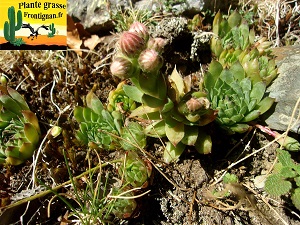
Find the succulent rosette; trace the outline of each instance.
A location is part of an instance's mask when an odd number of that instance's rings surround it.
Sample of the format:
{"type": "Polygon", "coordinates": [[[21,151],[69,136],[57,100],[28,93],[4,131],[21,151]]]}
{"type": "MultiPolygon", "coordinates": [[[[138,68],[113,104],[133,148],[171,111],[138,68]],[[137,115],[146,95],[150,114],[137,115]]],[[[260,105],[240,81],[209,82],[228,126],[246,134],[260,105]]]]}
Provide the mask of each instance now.
{"type": "Polygon", "coordinates": [[[31,157],[38,146],[41,134],[40,129],[36,115],[30,110],[27,104],[21,95],[15,90],[9,87],[4,86],[0,86],[0,105],[1,109],[0,116],[0,163],[7,163],[13,165],[17,165],[21,164],[31,157]]]}
{"type": "Polygon", "coordinates": [[[212,108],[218,111],[218,114],[216,120],[221,126],[231,132],[235,132],[242,133],[247,131],[249,127],[248,122],[255,120],[262,114],[266,112],[273,104],[275,99],[269,97],[265,97],[266,85],[263,81],[253,82],[249,77],[245,76],[245,73],[241,65],[237,62],[229,69],[223,69],[222,65],[217,61],[213,61],[210,65],[208,73],[205,76],[204,84],[208,93],[208,97],[211,103],[212,108]]]}
{"type": "Polygon", "coordinates": [[[127,192],[129,190],[126,188],[121,189],[117,188],[113,188],[112,193],[113,196],[121,195],[121,198],[117,198],[112,204],[111,212],[117,217],[121,219],[127,219],[131,217],[134,213],[135,210],[137,206],[137,204],[134,198],[134,196],[132,192],[127,192]],[[125,192],[126,192],[127,193],[123,194],[125,192]]]}
{"type": "Polygon", "coordinates": [[[147,187],[148,185],[148,181],[151,175],[152,171],[152,167],[150,163],[150,162],[142,160],[138,155],[137,153],[132,151],[127,151],[126,156],[124,164],[119,168],[119,172],[122,177],[124,177],[125,181],[127,182],[134,187],[147,187]]]}
{"type": "Polygon", "coordinates": [[[122,113],[129,112],[135,109],[136,107],[136,102],[130,98],[126,95],[124,90],[123,89],[125,83],[124,81],[120,83],[119,83],[116,89],[111,91],[110,91],[108,99],[109,101],[107,107],[108,111],[112,112],[115,111],[119,111],[122,113]]]}
{"type": "MultiPolygon", "coordinates": [[[[76,120],[79,124],[79,128],[76,133],[76,137],[80,142],[93,148],[99,148],[107,150],[113,150],[117,148],[123,148],[126,150],[134,150],[137,148],[134,146],[136,142],[140,143],[143,148],[146,142],[145,135],[141,131],[141,127],[138,123],[130,122],[126,127],[124,124],[124,120],[123,116],[120,111],[116,110],[110,111],[104,108],[104,106],[102,103],[91,90],[86,97],[87,107],[77,106],[74,111],[74,116],[76,120]]],[[[110,108],[114,107],[111,104],[110,108]]]]}
{"type": "Polygon", "coordinates": [[[265,82],[267,86],[277,77],[277,66],[276,68],[274,57],[271,53],[270,47],[271,43],[264,38],[262,38],[255,42],[255,33],[253,29],[250,29],[245,19],[238,13],[235,11],[228,17],[228,21],[222,18],[222,14],[218,12],[215,17],[213,23],[213,31],[215,35],[211,40],[211,49],[212,51],[224,68],[230,68],[237,60],[241,64],[247,76],[254,82],[261,81],[265,82]]]}

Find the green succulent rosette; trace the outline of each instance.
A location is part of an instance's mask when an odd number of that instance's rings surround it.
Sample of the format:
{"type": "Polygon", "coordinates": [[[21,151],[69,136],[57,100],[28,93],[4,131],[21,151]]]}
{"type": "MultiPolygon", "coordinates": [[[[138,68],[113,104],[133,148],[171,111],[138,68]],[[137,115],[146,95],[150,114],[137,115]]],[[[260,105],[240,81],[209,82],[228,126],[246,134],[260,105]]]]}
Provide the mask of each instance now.
{"type": "Polygon", "coordinates": [[[223,18],[221,13],[219,11],[216,15],[213,22],[213,31],[214,35],[211,40],[211,49],[214,55],[224,68],[230,68],[237,60],[241,64],[247,76],[252,80],[256,82],[261,81],[265,82],[267,86],[277,77],[277,68],[275,62],[274,57],[271,53],[270,47],[272,43],[266,40],[266,38],[261,38],[257,41],[255,41],[255,34],[254,29],[250,29],[246,21],[238,12],[234,11],[228,18],[227,20],[223,18]]]}
{"type": "Polygon", "coordinates": [[[113,111],[120,111],[121,113],[128,112],[129,112],[135,109],[136,107],[136,102],[132,99],[128,97],[123,89],[124,85],[125,85],[125,81],[119,83],[116,89],[111,91],[110,91],[108,99],[109,101],[107,107],[108,111],[112,112],[113,111]]]}
{"type": "Polygon", "coordinates": [[[111,112],[104,108],[102,103],[92,91],[86,96],[86,100],[87,106],[85,107],[77,106],[74,110],[74,116],[76,120],[79,124],[79,128],[76,133],[77,139],[84,144],[92,148],[98,148],[108,150],[114,150],[119,148],[123,148],[126,150],[134,150],[136,149],[135,145],[138,145],[143,148],[146,144],[146,140],[145,135],[141,132],[142,128],[139,124],[134,122],[130,122],[125,126],[124,122],[124,118],[120,111],[115,110],[111,112]]]}
{"type": "Polygon", "coordinates": [[[111,209],[111,213],[115,215],[117,217],[121,219],[127,219],[131,217],[134,213],[135,210],[137,206],[137,204],[134,198],[134,194],[132,192],[128,192],[128,189],[126,188],[121,189],[117,188],[113,188],[112,191],[112,195],[115,196],[121,195],[122,196],[121,198],[117,198],[113,203],[111,209]]]}
{"type": "Polygon", "coordinates": [[[136,152],[130,151],[126,152],[126,156],[124,164],[119,168],[119,172],[122,177],[124,177],[125,181],[129,183],[131,186],[136,187],[147,187],[148,185],[148,181],[151,175],[152,171],[152,167],[150,163],[141,159],[136,152]]]}
{"type": "Polygon", "coordinates": [[[7,163],[13,165],[18,165],[23,163],[33,155],[34,151],[38,146],[41,134],[40,129],[36,115],[30,110],[27,104],[21,95],[15,90],[9,87],[4,86],[0,86],[0,105],[1,109],[0,116],[0,163],[7,163]]]}
{"type": "Polygon", "coordinates": [[[212,108],[218,111],[216,122],[220,124],[224,128],[230,132],[235,132],[242,133],[247,131],[249,127],[248,122],[255,120],[262,114],[266,112],[273,104],[275,99],[269,97],[265,97],[266,85],[263,81],[253,82],[250,78],[245,75],[245,72],[239,62],[237,62],[229,69],[223,69],[222,65],[217,61],[213,61],[210,65],[208,72],[205,76],[204,83],[206,89],[208,93],[208,97],[211,103],[212,108]]]}

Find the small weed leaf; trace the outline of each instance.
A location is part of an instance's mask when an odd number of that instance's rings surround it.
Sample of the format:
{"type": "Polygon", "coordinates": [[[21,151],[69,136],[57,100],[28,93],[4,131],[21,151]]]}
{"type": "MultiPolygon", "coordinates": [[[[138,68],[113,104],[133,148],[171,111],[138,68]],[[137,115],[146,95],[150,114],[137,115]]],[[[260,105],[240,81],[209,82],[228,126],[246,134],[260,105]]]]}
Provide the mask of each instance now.
{"type": "Polygon", "coordinates": [[[298,176],[294,178],[294,182],[295,181],[297,186],[299,187],[300,185],[300,177],[298,176]]]}
{"type": "Polygon", "coordinates": [[[223,182],[226,184],[237,183],[238,181],[238,177],[234,174],[226,173],[224,177],[223,178],[223,182]]]}
{"type": "Polygon", "coordinates": [[[281,175],[285,178],[294,178],[298,175],[297,174],[291,167],[283,167],[280,172],[281,175]]]}
{"type": "Polygon", "coordinates": [[[291,197],[293,203],[298,210],[300,210],[300,188],[296,188],[292,194],[291,197]]]}
{"type": "Polygon", "coordinates": [[[277,149],[277,153],[279,154],[277,154],[279,162],[281,163],[283,167],[293,167],[295,165],[292,159],[291,158],[291,154],[290,156],[289,152],[279,149],[277,149]]]}
{"type": "Polygon", "coordinates": [[[267,179],[265,183],[265,191],[269,193],[270,195],[275,196],[279,196],[283,195],[287,193],[291,190],[292,186],[291,182],[287,181],[281,174],[271,174],[267,179]]]}

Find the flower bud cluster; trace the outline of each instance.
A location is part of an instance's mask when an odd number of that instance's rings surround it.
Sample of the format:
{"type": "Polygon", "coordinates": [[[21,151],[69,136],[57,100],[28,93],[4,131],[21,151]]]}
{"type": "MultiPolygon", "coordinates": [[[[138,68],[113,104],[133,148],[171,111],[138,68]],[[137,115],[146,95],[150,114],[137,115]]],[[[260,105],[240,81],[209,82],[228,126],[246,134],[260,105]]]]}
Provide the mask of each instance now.
{"type": "Polygon", "coordinates": [[[161,67],[163,63],[163,60],[160,54],[162,53],[164,45],[166,44],[165,40],[161,38],[150,38],[147,28],[145,25],[139,22],[134,22],[130,27],[128,31],[124,31],[121,35],[118,44],[118,52],[112,63],[110,68],[112,75],[119,77],[121,79],[127,79],[138,75],[140,71],[148,73],[152,73],[158,71],[161,67]]]}

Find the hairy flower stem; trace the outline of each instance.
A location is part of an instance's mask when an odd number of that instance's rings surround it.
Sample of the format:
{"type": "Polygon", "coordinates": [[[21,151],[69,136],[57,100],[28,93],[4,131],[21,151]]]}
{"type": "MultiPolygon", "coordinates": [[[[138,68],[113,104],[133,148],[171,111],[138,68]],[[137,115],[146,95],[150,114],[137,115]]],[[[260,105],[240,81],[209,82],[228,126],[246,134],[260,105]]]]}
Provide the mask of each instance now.
{"type": "MultiPolygon", "coordinates": [[[[1,210],[5,210],[18,206],[27,202],[32,201],[36,199],[41,198],[49,194],[54,193],[61,188],[72,183],[72,179],[73,181],[91,173],[99,169],[115,163],[123,162],[123,159],[116,159],[99,165],[92,168],[84,172],[61,184],[57,186],[52,188],[48,186],[47,185],[48,190],[44,191],[34,195],[20,200],[2,208],[1,209],[1,210]]],[[[42,183],[40,180],[38,181],[42,183]]]]}

